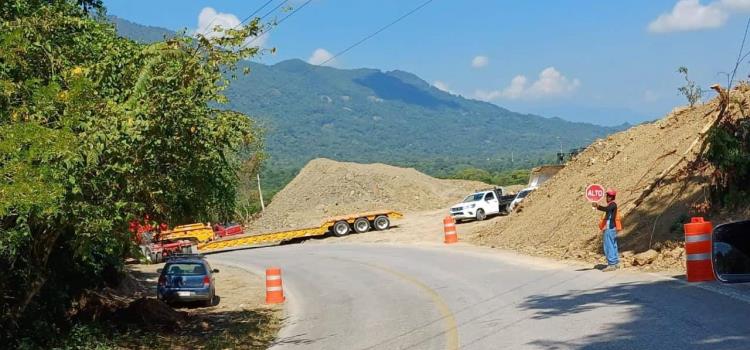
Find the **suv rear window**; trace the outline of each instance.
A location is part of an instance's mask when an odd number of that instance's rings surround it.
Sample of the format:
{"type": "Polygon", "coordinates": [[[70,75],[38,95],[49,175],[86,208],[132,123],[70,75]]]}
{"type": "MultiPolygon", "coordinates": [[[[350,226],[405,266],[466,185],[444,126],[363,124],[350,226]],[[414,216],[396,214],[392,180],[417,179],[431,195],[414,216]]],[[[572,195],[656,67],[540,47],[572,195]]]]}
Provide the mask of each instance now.
{"type": "Polygon", "coordinates": [[[204,265],[199,263],[167,263],[164,269],[166,275],[178,275],[182,276],[191,275],[206,275],[206,269],[204,265]]]}

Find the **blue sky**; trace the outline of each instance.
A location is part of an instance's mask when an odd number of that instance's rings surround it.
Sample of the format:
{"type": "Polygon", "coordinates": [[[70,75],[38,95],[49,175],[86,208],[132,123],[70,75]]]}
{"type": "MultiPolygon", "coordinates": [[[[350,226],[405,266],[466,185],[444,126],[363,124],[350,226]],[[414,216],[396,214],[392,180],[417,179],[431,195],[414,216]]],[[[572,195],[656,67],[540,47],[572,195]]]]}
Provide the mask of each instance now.
{"type": "MultiPolygon", "coordinates": [[[[376,68],[386,70],[400,69],[414,73],[436,86],[466,97],[486,100],[512,110],[606,125],[657,119],[685,101],[676,91],[683,81],[676,71],[679,66],[688,66],[691,78],[705,88],[716,81],[726,85],[726,77],[718,73],[729,71],[734,64],[750,10],[750,0],[717,0],[545,1],[435,0],[421,10],[330,63],[341,68],[376,68]]],[[[425,0],[315,0],[261,39],[264,47],[276,47],[278,53],[257,59],[270,64],[293,57],[318,62],[338,52],[420,4],[425,0]]],[[[104,0],[109,13],[138,23],[174,29],[201,30],[198,21],[219,23],[244,18],[268,0],[235,1],[223,0],[104,0]]],[[[741,65],[740,77],[750,74],[750,64],[741,65]]],[[[284,0],[276,0],[260,14],[284,0]]],[[[300,5],[303,0],[290,0],[292,4],[300,5]]]]}

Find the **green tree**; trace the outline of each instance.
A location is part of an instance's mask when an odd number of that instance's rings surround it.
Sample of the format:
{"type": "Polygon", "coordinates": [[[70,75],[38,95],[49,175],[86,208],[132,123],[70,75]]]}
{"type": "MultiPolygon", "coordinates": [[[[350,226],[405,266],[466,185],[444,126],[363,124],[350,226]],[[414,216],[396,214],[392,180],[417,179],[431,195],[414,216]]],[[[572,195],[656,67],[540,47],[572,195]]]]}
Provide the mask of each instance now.
{"type": "Polygon", "coordinates": [[[127,221],[149,214],[161,221],[173,223],[197,220],[222,220],[234,215],[239,169],[258,169],[253,164],[261,159],[261,135],[247,116],[217,107],[226,100],[222,93],[238,61],[259,54],[259,48],[242,46],[247,38],[257,35],[262,28],[258,19],[238,28],[224,29],[224,35],[214,39],[181,37],[145,46],[116,36],[113,26],[90,17],[86,11],[101,4],[96,1],[30,1],[0,3],[0,209],[0,330],[1,338],[12,339],[35,333],[34,329],[56,329],[65,323],[65,312],[73,298],[84,289],[95,287],[117,275],[123,256],[133,248],[127,230],[127,221]]]}

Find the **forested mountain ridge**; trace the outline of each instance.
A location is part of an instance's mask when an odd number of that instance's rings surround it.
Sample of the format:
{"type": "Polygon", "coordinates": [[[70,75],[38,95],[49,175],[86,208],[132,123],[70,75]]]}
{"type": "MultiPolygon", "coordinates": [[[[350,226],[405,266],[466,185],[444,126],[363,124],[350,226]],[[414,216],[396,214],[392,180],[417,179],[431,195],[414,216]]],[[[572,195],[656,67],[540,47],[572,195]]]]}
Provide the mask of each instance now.
{"type": "MultiPolygon", "coordinates": [[[[265,130],[265,147],[268,159],[263,169],[265,184],[272,194],[286,184],[307,161],[319,157],[367,163],[377,162],[413,167],[434,176],[451,177],[481,169],[497,174],[510,169],[526,168],[554,161],[555,152],[587,145],[596,139],[628,127],[607,127],[513,112],[494,104],[470,99],[439,90],[414,74],[400,70],[388,71],[367,68],[347,69],[314,66],[296,58],[270,65],[248,61],[239,63],[239,69],[249,68],[250,75],[239,74],[226,91],[229,102],[226,107],[253,117],[265,130]]],[[[152,42],[177,34],[166,29],[139,25],[116,17],[110,17],[120,34],[140,42],[152,42]]]]}

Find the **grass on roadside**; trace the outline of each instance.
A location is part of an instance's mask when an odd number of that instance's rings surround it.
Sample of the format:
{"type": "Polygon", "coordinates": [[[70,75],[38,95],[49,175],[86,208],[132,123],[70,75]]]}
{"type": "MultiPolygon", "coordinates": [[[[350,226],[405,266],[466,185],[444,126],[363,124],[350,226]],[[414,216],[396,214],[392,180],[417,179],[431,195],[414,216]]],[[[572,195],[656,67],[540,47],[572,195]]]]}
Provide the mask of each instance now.
{"type": "Polygon", "coordinates": [[[185,325],[142,327],[130,326],[119,329],[103,322],[81,325],[77,325],[59,347],[61,349],[225,349],[266,349],[274,339],[281,325],[275,309],[258,309],[210,313],[190,316],[185,325]]]}

